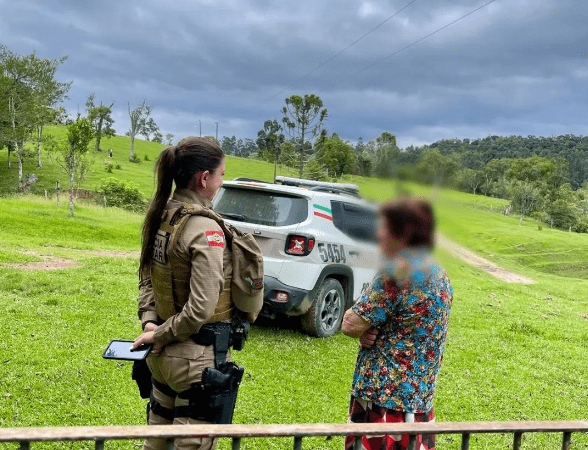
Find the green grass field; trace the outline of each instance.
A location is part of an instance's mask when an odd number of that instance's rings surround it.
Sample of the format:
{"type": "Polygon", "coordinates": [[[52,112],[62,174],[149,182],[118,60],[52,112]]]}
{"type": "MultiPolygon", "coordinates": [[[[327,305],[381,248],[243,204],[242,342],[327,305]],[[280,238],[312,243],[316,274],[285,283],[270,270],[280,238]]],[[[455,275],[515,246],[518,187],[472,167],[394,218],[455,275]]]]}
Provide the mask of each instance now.
{"type": "MultiPolygon", "coordinates": [[[[74,218],[69,217],[65,200],[58,210],[54,197],[15,196],[0,198],[0,292],[5,312],[0,317],[4,337],[0,342],[0,427],[111,425],[144,425],[144,405],[130,376],[131,364],[101,359],[102,350],[112,338],[132,339],[141,331],[136,312],[138,250],[142,216],[78,201],[74,218]],[[23,264],[75,261],[77,267],[48,270],[22,269],[23,264]]],[[[440,233],[508,269],[536,280],[532,285],[507,284],[439,249],[436,253],[452,279],[455,292],[444,362],[441,370],[435,404],[437,421],[585,420],[588,391],[588,236],[537,227],[537,223],[500,214],[505,201],[390,181],[355,177],[346,181],[358,183],[364,196],[379,202],[403,192],[426,196],[434,202],[440,233]]],[[[246,368],[235,413],[235,423],[340,423],[345,421],[358,342],[339,333],[327,340],[311,338],[301,333],[295,321],[263,321],[253,326],[250,337],[243,352],[233,352],[234,359],[246,368]]],[[[139,142],[136,152],[140,158],[149,151],[150,162],[123,164],[129,153],[124,147],[125,138],[112,138],[113,145],[104,142],[103,149],[113,146],[122,168],[112,174],[138,183],[147,198],[153,190],[153,161],[162,147],[139,142]]],[[[272,164],[228,157],[226,179],[241,176],[270,180],[274,174],[272,164]]],[[[500,449],[513,447],[511,435],[473,435],[471,449],[500,449]]],[[[522,441],[525,449],[561,448],[561,435],[525,434],[522,441]]],[[[243,440],[241,448],[292,448],[291,439],[243,440]]],[[[303,448],[340,449],[343,439],[312,438],[303,440],[303,448]]],[[[438,449],[460,449],[460,436],[445,435],[437,438],[438,449]]],[[[92,189],[107,174],[100,164],[83,188],[92,189]]],[[[13,175],[17,165],[6,171],[6,152],[0,153],[0,178],[6,187],[6,174],[13,175]]],[[[588,448],[588,435],[573,433],[572,449],[588,448]]],[[[107,448],[133,448],[138,442],[107,442],[107,448]]],[[[93,448],[93,443],[59,444],[58,448],[93,448]]],[[[33,444],[33,448],[57,448],[57,444],[33,444]]],[[[220,441],[220,449],[230,449],[230,441],[220,441]]]]}

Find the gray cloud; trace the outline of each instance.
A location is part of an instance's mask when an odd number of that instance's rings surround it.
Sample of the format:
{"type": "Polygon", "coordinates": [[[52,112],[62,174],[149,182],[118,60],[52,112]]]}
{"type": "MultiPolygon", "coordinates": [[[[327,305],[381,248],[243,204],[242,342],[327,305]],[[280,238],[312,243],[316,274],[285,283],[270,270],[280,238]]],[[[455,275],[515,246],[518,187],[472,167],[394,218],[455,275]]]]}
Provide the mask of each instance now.
{"type": "Polygon", "coordinates": [[[154,107],[153,114],[163,133],[173,133],[178,137],[199,132],[199,122],[204,134],[214,134],[217,121],[220,135],[255,138],[265,119],[279,119],[284,98],[292,94],[317,93],[330,111],[327,128],[348,140],[372,139],[387,130],[397,135],[400,146],[419,144],[445,138],[477,138],[490,134],[545,135],[570,133],[585,134],[582,119],[588,111],[588,37],[585,28],[588,11],[583,3],[573,0],[554,1],[498,0],[445,28],[440,29],[484,4],[485,0],[418,0],[331,61],[333,56],[409,3],[405,0],[279,2],[274,0],[218,1],[213,0],[160,2],[145,0],[87,2],[55,0],[0,0],[0,42],[21,55],[36,51],[42,58],[70,57],[57,73],[61,79],[74,81],[67,106],[71,113],[84,108],[86,96],[95,91],[98,101],[115,102],[115,126],[121,135],[128,126],[127,108],[145,100],[154,107]]]}

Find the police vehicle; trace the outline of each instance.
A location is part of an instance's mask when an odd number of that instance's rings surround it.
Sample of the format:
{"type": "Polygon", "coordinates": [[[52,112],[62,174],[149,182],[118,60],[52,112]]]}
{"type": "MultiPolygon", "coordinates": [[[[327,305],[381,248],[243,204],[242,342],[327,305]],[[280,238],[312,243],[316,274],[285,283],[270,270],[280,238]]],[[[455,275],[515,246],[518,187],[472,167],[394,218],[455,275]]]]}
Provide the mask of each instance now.
{"type": "Polygon", "coordinates": [[[238,228],[255,236],[264,254],[264,305],[261,314],[272,318],[279,314],[301,317],[302,328],[310,335],[328,338],[339,329],[345,310],[350,307],[372,280],[381,262],[376,236],[377,222],[377,209],[375,205],[361,198],[357,186],[352,184],[329,183],[277,176],[275,184],[244,178],[224,182],[213,200],[213,209],[238,228]]]}

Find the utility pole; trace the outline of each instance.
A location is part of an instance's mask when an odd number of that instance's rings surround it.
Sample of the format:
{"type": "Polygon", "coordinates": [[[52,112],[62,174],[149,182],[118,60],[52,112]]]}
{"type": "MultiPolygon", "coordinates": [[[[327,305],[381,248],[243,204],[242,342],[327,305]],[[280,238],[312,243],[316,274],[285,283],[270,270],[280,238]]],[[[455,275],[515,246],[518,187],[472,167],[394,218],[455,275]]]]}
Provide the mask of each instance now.
{"type": "Polygon", "coordinates": [[[201,129],[201,120],[199,120],[199,130],[200,128],[199,133],[200,138],[202,136],[201,129]]]}
{"type": "Polygon", "coordinates": [[[214,122],[216,123],[216,139],[218,142],[218,122],[214,122]]]}

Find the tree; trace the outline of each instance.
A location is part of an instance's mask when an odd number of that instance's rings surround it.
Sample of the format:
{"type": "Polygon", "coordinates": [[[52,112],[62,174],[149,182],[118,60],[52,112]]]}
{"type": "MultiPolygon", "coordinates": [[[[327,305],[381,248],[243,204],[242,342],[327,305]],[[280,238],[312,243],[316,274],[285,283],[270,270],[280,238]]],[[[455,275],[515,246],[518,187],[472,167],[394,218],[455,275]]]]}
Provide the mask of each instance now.
{"type": "Polygon", "coordinates": [[[251,139],[247,138],[245,139],[239,139],[237,142],[237,151],[236,155],[243,157],[248,157],[255,153],[259,150],[256,143],[251,139]]]}
{"type": "Polygon", "coordinates": [[[221,148],[226,155],[236,155],[237,153],[237,140],[235,136],[234,135],[230,137],[224,136],[223,137],[221,141],[221,148]]]}
{"type": "Polygon", "coordinates": [[[299,176],[302,177],[304,164],[304,158],[305,150],[308,150],[307,141],[310,137],[315,138],[319,135],[324,121],[328,116],[327,108],[323,108],[323,103],[319,96],[312,94],[306,94],[302,97],[297,95],[293,95],[285,99],[286,106],[283,107],[281,111],[283,115],[282,121],[296,144],[300,153],[300,157],[299,176]]]}
{"type": "Polygon", "coordinates": [[[465,167],[457,171],[457,176],[458,188],[463,191],[471,192],[475,195],[484,181],[484,176],[481,170],[476,170],[465,167]]]}
{"type": "Polygon", "coordinates": [[[380,136],[376,138],[375,147],[375,167],[374,171],[376,176],[381,177],[392,177],[395,172],[395,162],[398,157],[400,152],[397,146],[396,136],[388,132],[383,132],[380,136]]]}
{"type": "Polygon", "coordinates": [[[260,157],[269,162],[274,162],[274,181],[276,177],[277,165],[280,155],[280,145],[284,142],[285,138],[283,134],[279,132],[283,130],[277,120],[266,120],[264,123],[264,128],[258,131],[258,138],[256,141],[258,147],[260,151],[260,157]]]}
{"type": "Polygon", "coordinates": [[[170,133],[167,133],[165,137],[165,140],[168,146],[174,145],[173,144],[173,142],[174,134],[170,133]]]}
{"type": "Polygon", "coordinates": [[[103,106],[102,101],[98,107],[94,102],[95,94],[91,93],[86,102],[88,117],[92,124],[96,140],[95,145],[95,151],[101,151],[100,144],[102,137],[111,137],[115,135],[115,131],[112,126],[114,121],[111,115],[114,102],[112,102],[110,106],[103,106]]]}
{"type": "Polygon", "coordinates": [[[165,143],[163,141],[163,139],[164,139],[162,134],[158,129],[154,134],[152,140],[152,142],[155,142],[161,144],[165,143]]]}
{"type": "Polygon", "coordinates": [[[280,150],[279,150],[281,162],[287,166],[293,168],[297,166],[296,145],[289,141],[284,141],[280,146],[280,150]]]}
{"type": "Polygon", "coordinates": [[[149,137],[149,135],[157,130],[158,132],[158,128],[153,119],[149,117],[152,111],[153,107],[145,104],[146,100],[145,100],[132,111],[131,112],[130,103],[128,105],[128,111],[131,122],[129,130],[126,134],[130,137],[131,141],[129,161],[135,162],[134,144],[136,135],[143,135],[149,137]]]}
{"type": "Polygon", "coordinates": [[[520,215],[520,219],[519,224],[521,224],[525,216],[541,209],[542,203],[542,199],[540,191],[536,186],[529,182],[518,180],[513,180],[508,185],[507,189],[511,205],[520,215]]]}
{"type": "Polygon", "coordinates": [[[352,145],[340,139],[338,135],[334,133],[331,137],[327,137],[321,140],[321,144],[316,153],[316,159],[320,162],[322,167],[327,170],[330,177],[340,177],[345,173],[351,173],[355,165],[356,159],[355,151],[352,145]]]}
{"type": "Polygon", "coordinates": [[[500,198],[506,198],[508,195],[506,191],[506,184],[504,176],[505,172],[511,167],[512,159],[493,159],[486,164],[481,170],[483,179],[480,189],[484,195],[500,198]]]}
{"type": "Polygon", "coordinates": [[[16,151],[19,165],[19,184],[23,180],[23,170],[24,144],[32,135],[33,131],[37,130],[38,153],[38,166],[42,165],[40,157],[40,144],[42,140],[42,126],[46,123],[51,121],[53,116],[51,109],[64,99],[72,83],[64,83],[54,80],[57,67],[65,61],[67,57],[51,60],[38,58],[35,53],[25,56],[17,55],[0,44],[0,96],[6,104],[7,120],[0,122],[0,141],[6,142],[9,150],[8,164],[10,168],[10,151],[16,151]]]}
{"type": "Polygon", "coordinates": [[[444,155],[437,148],[433,148],[422,151],[418,167],[419,173],[422,178],[421,181],[427,182],[436,185],[447,185],[451,183],[458,170],[461,166],[458,160],[458,156],[454,154],[444,155]]]}
{"type": "Polygon", "coordinates": [[[517,180],[530,183],[539,190],[540,195],[547,200],[552,201],[556,199],[558,190],[569,178],[569,172],[566,159],[561,158],[547,158],[534,155],[529,158],[515,158],[511,160],[511,165],[505,173],[505,179],[509,181],[517,180]]]}
{"type": "Polygon", "coordinates": [[[94,137],[94,131],[92,123],[88,118],[80,118],[79,115],[75,122],[67,125],[67,142],[52,142],[51,147],[52,152],[56,155],[56,161],[67,173],[69,184],[69,216],[74,217],[75,195],[75,191],[82,183],[90,167],[87,157],[88,147],[92,138],[94,137]]]}
{"type": "Polygon", "coordinates": [[[145,122],[143,128],[139,134],[143,136],[146,141],[153,141],[157,136],[158,140],[163,138],[159,129],[159,128],[154,121],[153,118],[148,118],[145,122]],[[153,133],[153,139],[151,136],[153,133]]]}
{"type": "Polygon", "coordinates": [[[576,195],[568,182],[558,188],[554,201],[546,202],[545,211],[547,213],[551,227],[566,229],[570,229],[576,225],[581,214],[581,210],[579,206],[579,195],[576,195]]]}

